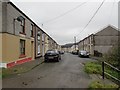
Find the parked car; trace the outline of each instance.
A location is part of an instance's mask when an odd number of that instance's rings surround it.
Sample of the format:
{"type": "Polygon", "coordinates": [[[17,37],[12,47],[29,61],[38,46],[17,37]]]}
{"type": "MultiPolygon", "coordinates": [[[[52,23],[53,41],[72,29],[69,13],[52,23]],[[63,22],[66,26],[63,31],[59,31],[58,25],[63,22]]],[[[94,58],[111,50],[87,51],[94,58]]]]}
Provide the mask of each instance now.
{"type": "Polygon", "coordinates": [[[90,53],[84,50],[82,50],[78,52],[78,56],[81,57],[89,57],[90,54],[88,54],[90,53]]]}
{"type": "Polygon", "coordinates": [[[60,54],[64,54],[64,51],[60,51],[60,54]]]}
{"type": "Polygon", "coordinates": [[[58,63],[60,59],[61,61],[61,56],[59,52],[56,50],[49,50],[45,53],[44,57],[45,63],[47,61],[51,61],[49,60],[54,61],[58,61],[58,63]]]}
{"type": "Polygon", "coordinates": [[[75,50],[71,52],[73,53],[71,54],[78,55],[78,50],[75,50]]]}

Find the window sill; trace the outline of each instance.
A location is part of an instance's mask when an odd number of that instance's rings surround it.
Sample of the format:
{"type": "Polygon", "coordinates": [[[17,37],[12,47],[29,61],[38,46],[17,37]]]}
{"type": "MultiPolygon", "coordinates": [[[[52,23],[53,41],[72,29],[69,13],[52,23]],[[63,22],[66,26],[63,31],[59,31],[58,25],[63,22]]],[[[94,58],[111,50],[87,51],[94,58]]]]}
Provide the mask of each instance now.
{"type": "Polygon", "coordinates": [[[34,38],[34,36],[29,36],[32,38],[34,38]]]}
{"type": "Polygon", "coordinates": [[[20,55],[19,58],[23,58],[27,56],[25,55],[20,55]]]}
{"type": "Polygon", "coordinates": [[[26,33],[20,32],[18,33],[25,35],[26,35],[26,33]]]}

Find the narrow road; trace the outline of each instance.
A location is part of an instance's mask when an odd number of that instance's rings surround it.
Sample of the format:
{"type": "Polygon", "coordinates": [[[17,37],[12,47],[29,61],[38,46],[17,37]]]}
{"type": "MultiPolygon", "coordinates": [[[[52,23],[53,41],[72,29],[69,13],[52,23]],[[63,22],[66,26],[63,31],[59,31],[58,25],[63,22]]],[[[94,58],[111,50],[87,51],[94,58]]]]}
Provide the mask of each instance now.
{"type": "Polygon", "coordinates": [[[79,58],[78,56],[67,53],[66,52],[63,56],[62,54],[62,60],[59,62],[52,62],[44,63],[34,69],[29,72],[18,75],[12,77],[4,78],[2,84],[3,84],[3,88],[87,88],[91,80],[90,76],[84,72],[84,67],[82,63],[84,62],[93,61],[89,58],[79,58]]]}

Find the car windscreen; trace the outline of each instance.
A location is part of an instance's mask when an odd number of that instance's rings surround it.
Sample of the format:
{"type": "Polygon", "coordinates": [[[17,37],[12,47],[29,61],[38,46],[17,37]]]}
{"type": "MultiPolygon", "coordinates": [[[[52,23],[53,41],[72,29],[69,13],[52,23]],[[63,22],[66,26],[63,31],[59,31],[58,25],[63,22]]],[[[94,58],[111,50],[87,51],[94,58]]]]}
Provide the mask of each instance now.
{"type": "Polygon", "coordinates": [[[80,51],[80,53],[86,54],[88,52],[84,51],[80,51]]]}
{"type": "Polygon", "coordinates": [[[48,51],[45,53],[55,53],[55,51],[48,51]]]}

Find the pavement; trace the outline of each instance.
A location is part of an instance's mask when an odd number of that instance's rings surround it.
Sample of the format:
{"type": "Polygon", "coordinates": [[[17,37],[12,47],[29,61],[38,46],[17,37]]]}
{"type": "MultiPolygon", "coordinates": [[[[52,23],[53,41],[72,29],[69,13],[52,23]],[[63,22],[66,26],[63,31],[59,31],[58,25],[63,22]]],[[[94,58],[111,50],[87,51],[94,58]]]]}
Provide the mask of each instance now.
{"type": "Polygon", "coordinates": [[[29,62],[24,63],[16,66],[12,68],[24,67],[22,68],[26,67],[24,68],[28,67],[26,68],[31,68],[31,69],[36,67],[37,66],[43,63],[44,61],[43,57],[39,57],[41,58],[38,58],[29,62]]]}
{"type": "MultiPolygon", "coordinates": [[[[34,66],[36,64],[37,64],[37,68],[36,66],[28,72],[20,74],[18,74],[12,77],[3,78],[2,83],[3,88],[88,88],[90,83],[95,80],[102,80],[102,79],[95,75],[90,75],[84,72],[84,63],[91,61],[97,61],[89,58],[80,58],[76,55],[68,54],[70,53],[64,53],[66,54],[62,55],[62,59],[58,62],[50,62],[46,63],[40,62],[43,64],[40,64],[39,59],[35,61],[34,63],[30,61],[31,65],[26,63],[25,67],[28,66],[26,67],[34,66]]],[[[105,79],[105,81],[106,83],[111,82],[111,81],[105,79]]]]}
{"type": "Polygon", "coordinates": [[[34,60],[21,64],[15,66],[10,68],[4,69],[2,69],[2,74],[6,74],[2,76],[4,77],[3,78],[14,76],[18,74],[24,73],[29,71],[35,68],[44,62],[44,61],[43,57],[39,57],[41,58],[38,58],[34,60]]]}

